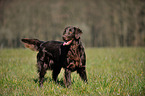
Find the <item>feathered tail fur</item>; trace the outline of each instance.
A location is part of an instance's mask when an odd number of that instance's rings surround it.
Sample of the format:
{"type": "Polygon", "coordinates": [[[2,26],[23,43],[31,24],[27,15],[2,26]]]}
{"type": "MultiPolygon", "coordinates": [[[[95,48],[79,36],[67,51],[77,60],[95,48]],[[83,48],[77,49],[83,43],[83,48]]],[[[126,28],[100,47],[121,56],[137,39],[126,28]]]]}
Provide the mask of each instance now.
{"type": "Polygon", "coordinates": [[[39,51],[40,47],[41,44],[45,42],[43,41],[41,41],[37,39],[33,39],[23,38],[25,39],[21,39],[21,40],[26,48],[28,48],[34,51],[39,51]]]}

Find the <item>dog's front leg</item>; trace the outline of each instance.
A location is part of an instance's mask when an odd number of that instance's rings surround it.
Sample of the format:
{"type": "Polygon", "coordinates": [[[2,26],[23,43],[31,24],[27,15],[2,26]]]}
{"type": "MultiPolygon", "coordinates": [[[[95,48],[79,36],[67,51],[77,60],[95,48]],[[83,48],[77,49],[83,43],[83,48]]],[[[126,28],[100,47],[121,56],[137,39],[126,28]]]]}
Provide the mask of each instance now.
{"type": "Polygon", "coordinates": [[[64,80],[65,87],[69,87],[71,84],[71,70],[67,69],[65,69],[64,80]]]}
{"type": "Polygon", "coordinates": [[[83,81],[86,81],[84,82],[88,83],[87,80],[86,70],[85,67],[81,67],[83,68],[79,68],[77,71],[78,74],[79,72],[79,75],[83,81]]]}

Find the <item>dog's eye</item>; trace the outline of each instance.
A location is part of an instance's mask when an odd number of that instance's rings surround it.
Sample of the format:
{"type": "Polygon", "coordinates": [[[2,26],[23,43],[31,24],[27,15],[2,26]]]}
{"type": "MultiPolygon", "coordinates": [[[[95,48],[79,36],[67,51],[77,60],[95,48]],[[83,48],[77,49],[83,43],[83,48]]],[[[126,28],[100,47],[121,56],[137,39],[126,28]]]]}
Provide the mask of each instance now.
{"type": "Polygon", "coordinates": [[[69,31],[69,34],[72,34],[72,31],[69,31]]]}

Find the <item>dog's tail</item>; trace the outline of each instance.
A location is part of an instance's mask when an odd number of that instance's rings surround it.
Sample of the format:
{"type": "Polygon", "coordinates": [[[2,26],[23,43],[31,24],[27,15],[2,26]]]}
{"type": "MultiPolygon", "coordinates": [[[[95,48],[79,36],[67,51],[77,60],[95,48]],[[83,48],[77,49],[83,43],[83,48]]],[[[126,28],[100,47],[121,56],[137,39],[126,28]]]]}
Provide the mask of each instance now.
{"type": "Polygon", "coordinates": [[[41,44],[45,42],[43,41],[41,41],[37,39],[33,39],[23,38],[25,39],[21,39],[21,40],[26,48],[28,48],[34,51],[39,51],[41,44]]]}

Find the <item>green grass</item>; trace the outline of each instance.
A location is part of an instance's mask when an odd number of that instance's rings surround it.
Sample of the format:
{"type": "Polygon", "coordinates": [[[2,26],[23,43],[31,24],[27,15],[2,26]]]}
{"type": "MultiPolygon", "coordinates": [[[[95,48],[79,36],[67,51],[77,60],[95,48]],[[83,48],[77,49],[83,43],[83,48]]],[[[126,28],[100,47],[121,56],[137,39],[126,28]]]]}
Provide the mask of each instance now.
{"type": "Polygon", "coordinates": [[[36,55],[37,53],[28,49],[6,49],[0,50],[0,96],[3,95],[3,96],[8,95],[40,95],[38,96],[44,95],[48,96],[49,95],[59,95],[64,96],[68,95],[75,96],[81,95],[86,96],[90,95],[92,96],[96,96],[100,95],[105,96],[111,95],[109,96],[123,95],[127,96],[128,95],[141,95],[139,96],[145,95],[145,61],[145,48],[88,48],[86,49],[87,59],[87,66],[88,84],[85,84],[80,78],[76,72],[72,73],[72,83],[71,88],[64,88],[63,81],[63,75],[64,71],[62,70],[58,78],[59,82],[57,83],[53,82],[52,78],[51,77],[51,71],[48,71],[46,75],[45,76],[45,80],[43,88],[39,88],[38,83],[38,77],[36,65],[36,55]]]}

